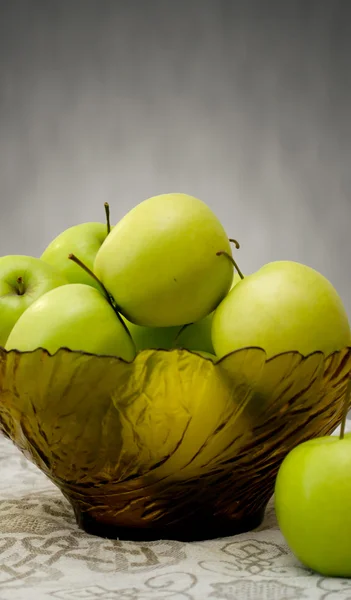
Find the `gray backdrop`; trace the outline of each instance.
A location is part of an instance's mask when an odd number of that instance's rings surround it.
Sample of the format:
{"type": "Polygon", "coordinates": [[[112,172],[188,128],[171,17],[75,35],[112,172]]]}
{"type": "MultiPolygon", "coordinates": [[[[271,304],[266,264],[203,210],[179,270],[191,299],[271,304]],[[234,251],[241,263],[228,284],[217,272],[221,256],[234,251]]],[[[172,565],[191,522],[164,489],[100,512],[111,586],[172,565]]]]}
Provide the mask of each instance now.
{"type": "Polygon", "coordinates": [[[204,199],[224,222],[229,234],[241,240],[240,263],[245,273],[256,269],[267,260],[294,259],[318,268],[337,286],[351,316],[350,226],[351,218],[350,184],[351,98],[351,51],[348,0],[311,1],[227,0],[113,0],[0,0],[0,185],[1,219],[0,254],[23,253],[38,255],[56,234],[77,222],[103,219],[103,201],[111,202],[114,222],[139,201],[161,192],[184,191],[204,199]]]}

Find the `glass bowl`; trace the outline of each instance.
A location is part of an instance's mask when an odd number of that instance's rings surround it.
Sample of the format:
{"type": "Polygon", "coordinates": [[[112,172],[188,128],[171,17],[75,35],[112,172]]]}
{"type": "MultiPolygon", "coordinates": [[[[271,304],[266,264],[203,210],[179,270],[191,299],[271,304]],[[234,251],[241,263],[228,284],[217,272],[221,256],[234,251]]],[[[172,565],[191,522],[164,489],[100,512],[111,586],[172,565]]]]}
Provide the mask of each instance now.
{"type": "Polygon", "coordinates": [[[261,348],[247,348],[230,354],[217,363],[186,350],[146,350],[139,353],[131,364],[114,357],[101,357],[62,349],[52,356],[43,350],[25,353],[0,349],[0,430],[57,485],[73,507],[79,526],[89,533],[104,537],[137,540],[163,539],[196,540],[232,535],[253,529],[261,523],[267,503],[272,495],[277,471],[285,455],[297,444],[313,437],[330,434],[341,422],[344,396],[351,371],[351,347],[327,357],[319,352],[305,357],[294,351],[268,359],[261,348]]]}

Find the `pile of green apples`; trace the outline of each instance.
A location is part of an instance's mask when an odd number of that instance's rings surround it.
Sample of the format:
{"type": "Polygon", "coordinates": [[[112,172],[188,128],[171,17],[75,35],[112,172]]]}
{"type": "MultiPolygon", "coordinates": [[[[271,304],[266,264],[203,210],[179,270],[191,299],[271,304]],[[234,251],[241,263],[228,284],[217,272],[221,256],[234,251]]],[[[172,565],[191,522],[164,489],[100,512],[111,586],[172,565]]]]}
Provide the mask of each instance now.
{"type": "Polygon", "coordinates": [[[239,245],[229,238],[221,222],[204,202],[187,194],[173,193],[152,197],[135,206],[114,227],[110,226],[109,208],[106,203],[106,223],[84,223],[69,228],[51,242],[40,258],[24,256],[4,256],[0,258],[0,345],[7,350],[29,351],[42,348],[53,354],[61,348],[101,355],[111,355],[131,362],[140,350],[183,348],[200,354],[214,361],[235,350],[251,346],[264,348],[268,357],[287,351],[300,351],[304,356],[319,350],[327,355],[350,344],[350,326],[344,306],[334,287],[324,276],[307,266],[292,261],[279,261],[264,265],[255,273],[244,277],[233,256],[239,245]]]}
{"type": "MultiPolygon", "coordinates": [[[[101,355],[115,356],[132,362],[137,352],[147,349],[185,348],[215,362],[231,352],[247,347],[263,347],[268,358],[284,352],[297,351],[306,356],[317,351],[327,355],[351,345],[350,325],[343,303],[331,283],[321,274],[305,265],[289,261],[279,261],[264,265],[255,273],[244,276],[232,254],[240,246],[235,240],[229,239],[224,227],[206,204],[190,195],[174,193],[156,196],[140,203],[111,228],[108,204],[106,206],[106,223],[85,223],[71,227],[51,242],[40,258],[24,256],[5,256],[0,258],[0,345],[7,350],[30,351],[42,348],[53,354],[61,348],[101,355]]],[[[351,554],[349,550],[351,531],[351,482],[344,469],[351,469],[351,435],[343,439],[321,438],[297,447],[284,461],[278,475],[276,489],[276,507],[279,524],[291,548],[304,564],[326,574],[351,575],[351,554]],[[329,553],[329,539],[334,546],[333,557],[329,553]],[[322,474],[321,465],[325,467],[328,480],[322,474]]]]}

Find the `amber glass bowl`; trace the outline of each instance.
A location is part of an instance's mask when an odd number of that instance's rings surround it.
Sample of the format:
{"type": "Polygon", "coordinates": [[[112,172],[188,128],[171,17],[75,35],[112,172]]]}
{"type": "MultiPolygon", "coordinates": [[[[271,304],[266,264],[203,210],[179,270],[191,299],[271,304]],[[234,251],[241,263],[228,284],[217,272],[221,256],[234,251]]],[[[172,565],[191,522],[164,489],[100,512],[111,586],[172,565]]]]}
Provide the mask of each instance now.
{"type": "Polygon", "coordinates": [[[279,355],[269,360],[261,348],[248,348],[231,354],[217,363],[185,350],[148,350],[140,352],[132,363],[109,357],[100,357],[62,349],[53,356],[42,350],[26,353],[0,351],[0,430],[56,484],[73,507],[79,526],[90,533],[111,538],[148,540],[162,538],[184,540],[194,540],[231,535],[255,528],[262,521],[266,505],[272,495],[277,471],[285,455],[297,444],[312,437],[330,434],[340,422],[347,383],[351,373],[351,347],[326,357],[319,352],[306,357],[294,352],[279,355]]]}

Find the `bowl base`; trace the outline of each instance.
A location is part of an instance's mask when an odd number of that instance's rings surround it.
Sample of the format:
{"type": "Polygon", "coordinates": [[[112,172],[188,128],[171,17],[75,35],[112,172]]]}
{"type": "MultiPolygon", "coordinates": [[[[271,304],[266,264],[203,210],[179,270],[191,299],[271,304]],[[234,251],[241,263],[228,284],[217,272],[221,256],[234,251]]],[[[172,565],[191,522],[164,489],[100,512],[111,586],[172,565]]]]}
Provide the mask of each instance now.
{"type": "Polygon", "coordinates": [[[213,517],[209,520],[208,515],[202,519],[198,518],[170,526],[141,528],[124,527],[101,521],[94,519],[91,514],[75,511],[77,523],[79,527],[89,534],[108,539],[115,539],[133,541],[141,541],[172,540],[185,542],[202,541],[236,535],[250,531],[260,526],[264,518],[265,511],[265,507],[258,511],[240,520],[233,520],[223,517],[213,517]]]}

